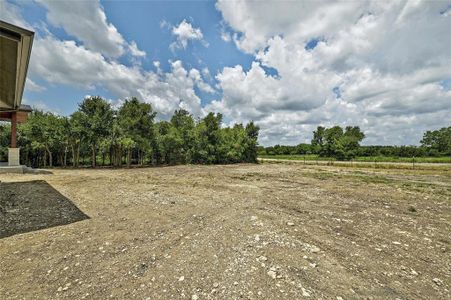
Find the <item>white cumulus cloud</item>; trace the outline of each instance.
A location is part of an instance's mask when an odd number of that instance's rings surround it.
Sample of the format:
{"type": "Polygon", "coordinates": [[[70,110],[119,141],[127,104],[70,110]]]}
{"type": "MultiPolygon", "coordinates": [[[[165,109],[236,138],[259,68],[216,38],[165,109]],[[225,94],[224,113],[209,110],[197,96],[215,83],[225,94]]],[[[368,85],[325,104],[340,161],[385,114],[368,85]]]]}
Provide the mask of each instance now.
{"type": "Polygon", "coordinates": [[[171,62],[171,71],[164,73],[160,70],[156,72],[147,71],[138,66],[129,67],[118,62],[105,59],[100,53],[92,51],[71,41],[60,40],[52,35],[36,39],[32,55],[29,74],[43,79],[50,83],[77,86],[81,88],[90,89],[97,87],[103,87],[107,89],[115,96],[122,99],[132,96],[136,96],[143,101],[151,103],[156,111],[163,117],[170,115],[175,109],[182,108],[186,109],[197,116],[201,116],[200,98],[196,95],[194,87],[197,86],[201,89],[208,90],[208,86],[199,75],[200,71],[194,68],[189,71],[184,68],[181,61],[171,62]]]}
{"type": "Polygon", "coordinates": [[[44,6],[47,10],[47,20],[54,26],[63,28],[68,34],[75,37],[80,40],[87,49],[99,52],[108,57],[118,57],[123,55],[128,49],[133,56],[141,57],[145,56],[145,52],[139,50],[135,42],[128,44],[113,24],[108,22],[106,15],[103,8],[98,0],[88,1],[63,1],[37,0],[37,2],[44,6]]]}
{"type": "Polygon", "coordinates": [[[367,133],[366,143],[379,144],[417,144],[423,131],[449,125],[449,118],[442,116],[451,115],[451,92],[444,88],[442,82],[451,78],[451,33],[451,18],[448,13],[450,3],[423,1],[370,1],[338,2],[320,1],[316,2],[268,1],[264,2],[246,1],[236,2],[219,0],[216,5],[228,26],[233,32],[233,40],[239,50],[254,55],[254,62],[249,70],[245,70],[240,66],[224,68],[216,77],[223,92],[223,98],[211,103],[210,108],[230,115],[232,121],[240,122],[253,119],[261,126],[261,141],[265,144],[284,142],[293,144],[310,139],[312,130],[318,125],[360,125],[367,133]],[[274,69],[277,76],[270,76],[270,69],[274,69]]]}
{"type": "Polygon", "coordinates": [[[189,41],[196,41],[194,40],[200,41],[206,46],[208,45],[203,39],[202,31],[198,28],[194,28],[191,23],[187,22],[184,18],[184,20],[176,26],[172,26],[172,34],[176,37],[176,41],[171,44],[169,48],[173,51],[177,49],[186,49],[189,41]]]}

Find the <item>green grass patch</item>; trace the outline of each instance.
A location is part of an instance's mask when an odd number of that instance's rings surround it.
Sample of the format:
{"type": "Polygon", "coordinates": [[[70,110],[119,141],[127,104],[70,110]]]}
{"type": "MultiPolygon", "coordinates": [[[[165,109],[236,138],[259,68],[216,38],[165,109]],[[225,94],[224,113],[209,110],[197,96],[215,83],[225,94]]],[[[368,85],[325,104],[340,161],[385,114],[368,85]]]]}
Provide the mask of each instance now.
{"type": "Polygon", "coordinates": [[[337,160],[335,158],[321,157],[317,155],[258,155],[259,158],[279,159],[290,160],[299,160],[314,161],[318,160],[319,161],[333,161],[337,160]]]}
{"type": "MultiPolygon", "coordinates": [[[[386,162],[419,163],[451,163],[451,157],[417,157],[413,158],[403,157],[374,156],[372,157],[357,157],[352,160],[358,162],[386,162]]],[[[258,158],[279,159],[287,160],[304,161],[336,161],[336,158],[325,157],[321,157],[317,155],[259,155],[258,158]]]]}
{"type": "Polygon", "coordinates": [[[451,157],[417,157],[413,158],[403,157],[394,157],[380,156],[377,156],[373,157],[359,157],[355,158],[355,161],[370,162],[393,162],[414,163],[412,162],[419,163],[451,163],[451,157]]]}

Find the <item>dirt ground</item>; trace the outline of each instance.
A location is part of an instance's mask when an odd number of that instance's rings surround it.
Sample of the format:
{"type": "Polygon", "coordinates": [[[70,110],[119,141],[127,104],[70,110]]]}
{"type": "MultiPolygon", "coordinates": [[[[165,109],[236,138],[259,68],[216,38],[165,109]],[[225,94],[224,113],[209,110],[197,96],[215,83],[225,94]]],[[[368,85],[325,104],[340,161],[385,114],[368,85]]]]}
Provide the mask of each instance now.
{"type": "Polygon", "coordinates": [[[0,175],[0,215],[3,234],[0,239],[0,299],[266,299],[451,299],[451,171],[377,170],[312,165],[263,163],[258,165],[190,166],[111,170],[54,170],[52,175],[0,175]]]}

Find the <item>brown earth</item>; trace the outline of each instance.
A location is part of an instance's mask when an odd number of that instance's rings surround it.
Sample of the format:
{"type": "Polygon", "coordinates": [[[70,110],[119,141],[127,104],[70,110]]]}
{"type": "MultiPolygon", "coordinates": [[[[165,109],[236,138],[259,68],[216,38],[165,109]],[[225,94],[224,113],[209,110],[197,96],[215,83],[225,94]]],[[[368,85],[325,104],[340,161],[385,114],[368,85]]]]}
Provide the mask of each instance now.
{"type": "Polygon", "coordinates": [[[0,175],[0,299],[241,299],[450,299],[451,277],[451,170],[375,170],[292,164],[277,164],[265,163],[257,165],[197,166],[110,170],[54,170],[52,175],[0,175]]]}

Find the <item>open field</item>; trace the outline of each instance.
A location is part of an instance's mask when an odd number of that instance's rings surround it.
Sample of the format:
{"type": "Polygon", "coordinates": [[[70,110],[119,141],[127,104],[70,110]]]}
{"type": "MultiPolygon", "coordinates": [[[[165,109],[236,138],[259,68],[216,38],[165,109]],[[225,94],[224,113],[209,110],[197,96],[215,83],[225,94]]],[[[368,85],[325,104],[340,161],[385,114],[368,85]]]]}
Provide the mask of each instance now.
{"type": "Polygon", "coordinates": [[[432,163],[424,162],[420,163],[416,162],[391,162],[377,161],[373,162],[367,161],[353,161],[319,160],[305,160],[297,158],[292,158],[288,159],[282,158],[259,157],[258,160],[260,162],[268,162],[272,163],[293,164],[316,165],[336,166],[352,168],[359,168],[382,169],[403,169],[420,170],[451,171],[451,163],[437,163],[439,162],[432,163]]]}
{"type": "Polygon", "coordinates": [[[264,163],[259,165],[183,166],[139,169],[53,170],[54,175],[0,175],[0,299],[125,299],[396,299],[449,299],[451,284],[451,170],[410,170],[346,168],[298,164],[264,163]]]}
{"type": "MultiPolygon", "coordinates": [[[[382,163],[382,162],[405,163],[412,164],[412,162],[419,163],[446,163],[451,164],[451,157],[414,157],[416,158],[408,157],[398,157],[376,156],[371,157],[357,157],[352,160],[358,162],[368,162],[372,163],[377,162],[382,163]]],[[[325,157],[321,157],[318,155],[314,155],[308,154],[310,155],[259,155],[259,158],[274,159],[292,160],[307,161],[335,161],[335,158],[325,157]]]]}

